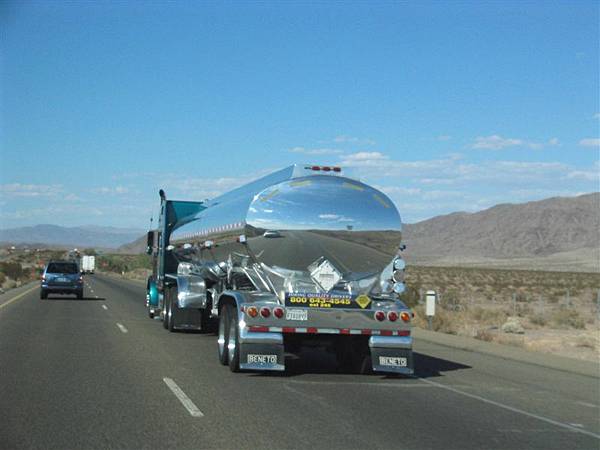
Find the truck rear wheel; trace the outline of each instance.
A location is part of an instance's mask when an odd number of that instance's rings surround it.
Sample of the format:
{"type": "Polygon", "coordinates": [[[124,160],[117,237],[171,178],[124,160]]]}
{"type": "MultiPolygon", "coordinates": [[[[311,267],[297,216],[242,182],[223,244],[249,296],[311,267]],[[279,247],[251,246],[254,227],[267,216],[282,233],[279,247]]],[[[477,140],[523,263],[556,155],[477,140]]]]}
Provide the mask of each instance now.
{"type": "Polygon", "coordinates": [[[175,326],[178,321],[179,317],[179,308],[177,304],[177,288],[174,286],[168,288],[169,295],[169,299],[168,320],[168,330],[171,332],[175,332],[176,330],[175,326]]]}
{"type": "Polygon", "coordinates": [[[239,326],[235,307],[231,305],[226,306],[229,319],[229,336],[227,350],[230,370],[233,372],[239,372],[240,368],[240,354],[239,331],[239,326]]]}
{"type": "Polygon", "coordinates": [[[170,307],[170,296],[169,291],[171,290],[167,287],[164,291],[163,296],[164,294],[163,307],[163,327],[168,330],[168,323],[170,315],[169,313],[170,307]]]}
{"type": "Polygon", "coordinates": [[[219,360],[222,365],[227,365],[229,361],[228,358],[228,353],[229,335],[230,329],[229,320],[228,307],[226,304],[222,309],[219,315],[218,330],[218,352],[219,360]]]}

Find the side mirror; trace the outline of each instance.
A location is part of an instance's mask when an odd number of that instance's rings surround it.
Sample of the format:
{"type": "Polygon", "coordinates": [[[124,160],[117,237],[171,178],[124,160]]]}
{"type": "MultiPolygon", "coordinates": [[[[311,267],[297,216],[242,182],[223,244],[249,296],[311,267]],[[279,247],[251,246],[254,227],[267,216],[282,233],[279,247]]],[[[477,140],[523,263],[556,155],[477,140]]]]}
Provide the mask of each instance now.
{"type": "Polygon", "coordinates": [[[147,242],[146,253],[150,255],[152,254],[154,245],[154,231],[148,231],[147,236],[147,242]]]}

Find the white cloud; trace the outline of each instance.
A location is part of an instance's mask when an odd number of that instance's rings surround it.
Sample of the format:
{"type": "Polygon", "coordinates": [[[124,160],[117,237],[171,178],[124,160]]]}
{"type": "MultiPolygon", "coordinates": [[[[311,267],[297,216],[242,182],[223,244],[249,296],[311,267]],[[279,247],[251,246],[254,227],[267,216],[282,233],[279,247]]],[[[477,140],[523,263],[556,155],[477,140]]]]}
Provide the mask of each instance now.
{"type": "Polygon", "coordinates": [[[366,164],[368,164],[373,161],[378,161],[387,160],[388,158],[387,156],[379,152],[358,152],[344,156],[344,160],[349,162],[354,161],[366,164]]]}
{"type": "Polygon", "coordinates": [[[584,170],[574,170],[567,173],[566,178],[569,179],[576,179],[588,181],[593,181],[600,182],[600,172],[597,170],[586,171],[584,170]]]}
{"type": "Polygon", "coordinates": [[[592,147],[600,147],[600,138],[584,138],[579,141],[579,145],[581,146],[592,147]]]}
{"type": "Polygon", "coordinates": [[[18,197],[56,197],[64,191],[63,186],[58,184],[49,185],[35,184],[29,184],[14,183],[10,184],[6,184],[0,185],[0,195],[7,198],[18,197]]]}
{"type": "Polygon", "coordinates": [[[497,150],[513,146],[522,145],[523,143],[522,139],[507,138],[503,138],[498,135],[492,135],[485,137],[476,137],[475,141],[472,146],[472,148],[477,149],[490,149],[497,150]]]}
{"type": "Polygon", "coordinates": [[[402,195],[413,196],[421,194],[422,190],[421,188],[412,188],[393,186],[374,186],[378,189],[390,196],[395,195],[402,195]]]}
{"type": "Polygon", "coordinates": [[[329,148],[319,148],[309,149],[299,146],[289,149],[289,152],[293,153],[297,153],[311,155],[317,155],[338,154],[342,154],[343,152],[342,150],[329,148]]]}
{"type": "Polygon", "coordinates": [[[342,216],[335,214],[320,214],[319,217],[320,218],[324,220],[328,220],[340,222],[354,222],[355,220],[351,218],[348,218],[342,215],[342,216]]]}
{"type": "Polygon", "coordinates": [[[510,147],[517,146],[521,146],[536,150],[541,149],[547,146],[556,146],[560,145],[559,139],[555,137],[550,139],[546,142],[538,142],[526,140],[519,138],[504,138],[498,135],[492,135],[485,137],[477,137],[471,147],[474,149],[484,149],[499,150],[510,147]]]}
{"type": "Polygon", "coordinates": [[[111,187],[107,187],[105,186],[92,189],[91,190],[92,193],[106,195],[121,195],[129,193],[129,189],[120,185],[119,186],[111,187]]]}
{"type": "Polygon", "coordinates": [[[439,141],[448,141],[452,139],[452,136],[448,135],[441,135],[437,137],[438,142],[439,141]]]}
{"type": "Polygon", "coordinates": [[[343,135],[339,135],[341,136],[336,136],[333,140],[333,142],[338,143],[346,143],[360,145],[374,145],[377,143],[373,140],[369,139],[364,139],[343,135]]]}

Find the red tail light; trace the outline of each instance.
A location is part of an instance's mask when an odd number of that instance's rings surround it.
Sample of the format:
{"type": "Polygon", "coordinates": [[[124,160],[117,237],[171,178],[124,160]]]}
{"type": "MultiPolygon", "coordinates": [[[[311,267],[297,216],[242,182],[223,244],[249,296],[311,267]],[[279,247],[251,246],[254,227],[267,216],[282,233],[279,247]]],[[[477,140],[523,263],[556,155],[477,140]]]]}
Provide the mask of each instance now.
{"type": "Polygon", "coordinates": [[[328,166],[324,166],[320,168],[322,169],[321,170],[328,172],[332,169],[328,166]]]}
{"type": "Polygon", "coordinates": [[[284,309],[280,307],[275,307],[273,311],[273,315],[277,318],[282,318],[284,314],[284,309]]]}
{"type": "Polygon", "coordinates": [[[339,167],[333,167],[333,171],[336,172],[341,172],[341,168],[339,167]]]}
{"type": "Polygon", "coordinates": [[[260,311],[262,317],[267,318],[270,316],[271,312],[269,308],[265,307],[262,307],[260,311]]]}
{"type": "Polygon", "coordinates": [[[377,311],[375,314],[375,316],[376,320],[381,321],[385,320],[385,313],[382,311],[377,311]]]}
{"type": "Polygon", "coordinates": [[[399,317],[397,312],[395,311],[391,311],[389,312],[388,313],[388,320],[392,322],[395,322],[398,318],[399,317]]]}

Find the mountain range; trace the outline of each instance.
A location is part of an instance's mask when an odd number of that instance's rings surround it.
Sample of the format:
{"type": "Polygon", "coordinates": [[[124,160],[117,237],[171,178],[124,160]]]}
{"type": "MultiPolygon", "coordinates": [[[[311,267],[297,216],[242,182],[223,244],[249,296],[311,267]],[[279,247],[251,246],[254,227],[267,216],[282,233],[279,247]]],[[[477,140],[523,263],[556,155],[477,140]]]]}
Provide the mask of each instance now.
{"type": "MultiPolygon", "coordinates": [[[[559,197],[519,204],[502,204],[474,213],[459,212],[436,217],[416,223],[403,225],[403,241],[407,247],[403,254],[408,263],[417,265],[489,267],[523,269],[600,272],[600,192],[571,197],[559,197]]],[[[38,225],[30,227],[0,230],[0,242],[58,245],[114,249],[119,253],[137,254],[145,251],[146,239],[144,230],[92,226],[67,228],[53,225],[38,225]]]]}
{"type": "Polygon", "coordinates": [[[600,192],[571,197],[559,197],[519,204],[502,204],[474,213],[461,212],[436,217],[417,223],[404,225],[403,240],[407,245],[406,256],[407,262],[423,265],[452,265],[542,269],[570,271],[600,271],[600,192]]]}
{"type": "Polygon", "coordinates": [[[138,229],[120,228],[112,227],[94,226],[64,227],[55,225],[44,224],[40,225],[0,230],[0,242],[14,244],[21,244],[76,247],[83,248],[88,247],[113,249],[130,242],[139,237],[145,231],[138,229]]]}

